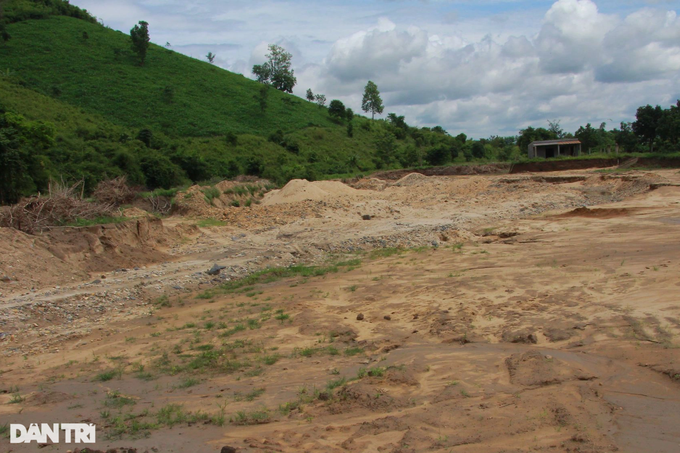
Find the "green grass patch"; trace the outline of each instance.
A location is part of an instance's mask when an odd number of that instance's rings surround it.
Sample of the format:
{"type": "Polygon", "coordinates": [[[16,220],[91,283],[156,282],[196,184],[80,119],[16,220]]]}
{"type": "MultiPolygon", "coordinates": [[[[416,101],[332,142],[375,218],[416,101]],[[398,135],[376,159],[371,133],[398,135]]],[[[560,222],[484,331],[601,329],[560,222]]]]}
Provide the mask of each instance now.
{"type": "Polygon", "coordinates": [[[104,216],[102,217],[97,217],[93,219],[85,219],[79,218],[72,222],[66,223],[65,226],[79,227],[83,227],[96,225],[109,224],[117,224],[122,223],[130,219],[126,217],[116,217],[104,216]]]}
{"type": "Polygon", "coordinates": [[[206,218],[208,219],[203,219],[197,222],[196,226],[203,228],[216,227],[220,227],[225,226],[228,224],[226,222],[218,220],[214,218],[206,218]]]}
{"type": "Polygon", "coordinates": [[[389,248],[384,248],[372,250],[369,254],[369,257],[372,259],[386,258],[391,256],[404,254],[406,250],[402,248],[388,247],[389,248]]]}

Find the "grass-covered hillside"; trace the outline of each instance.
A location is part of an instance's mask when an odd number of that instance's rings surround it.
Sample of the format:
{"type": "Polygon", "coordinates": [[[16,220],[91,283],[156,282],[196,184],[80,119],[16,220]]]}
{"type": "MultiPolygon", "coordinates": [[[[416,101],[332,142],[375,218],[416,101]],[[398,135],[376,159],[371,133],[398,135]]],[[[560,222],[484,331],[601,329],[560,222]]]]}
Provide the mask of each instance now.
{"type": "Polygon", "coordinates": [[[0,50],[1,60],[8,63],[7,68],[27,87],[103,116],[115,123],[137,129],[148,128],[173,136],[210,136],[234,133],[268,134],[279,129],[287,132],[299,129],[311,123],[326,126],[332,125],[325,110],[299,98],[271,89],[267,95],[267,105],[263,112],[258,101],[261,85],[243,76],[228,72],[207,62],[194,59],[165,48],[151,44],[144,65],[140,67],[137,57],[131,49],[129,36],[94,23],[66,16],[52,16],[46,19],[23,21],[6,26],[12,38],[0,50]]]}
{"type": "MultiPolygon", "coordinates": [[[[100,180],[126,174],[130,182],[151,188],[175,186],[208,179],[231,177],[242,173],[262,176],[281,183],[293,178],[316,178],[370,171],[379,168],[445,163],[455,160],[490,158],[484,144],[465,142],[465,137],[452,138],[440,128],[409,128],[403,117],[391,116],[389,121],[373,121],[357,115],[353,120],[331,118],[327,109],[209,64],[152,44],[143,65],[132,50],[130,36],[101,26],[88,13],[61,0],[6,0],[0,3],[0,164],[0,203],[15,202],[19,197],[45,189],[50,178],[72,182],[84,180],[87,192],[100,180]]],[[[516,151],[514,144],[502,145],[502,158],[516,151]]]]}

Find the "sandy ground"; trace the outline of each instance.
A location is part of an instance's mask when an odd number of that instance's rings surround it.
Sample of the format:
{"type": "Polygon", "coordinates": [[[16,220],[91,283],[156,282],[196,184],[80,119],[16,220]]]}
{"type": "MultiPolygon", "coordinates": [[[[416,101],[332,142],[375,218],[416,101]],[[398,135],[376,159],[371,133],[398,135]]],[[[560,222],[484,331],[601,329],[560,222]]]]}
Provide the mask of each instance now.
{"type": "MultiPolygon", "coordinates": [[[[299,182],[265,196],[260,206],[216,212],[228,226],[197,229],[185,218],[164,220],[162,227],[173,233],[160,243],[154,233],[138,244],[159,254],[154,261],[135,268],[86,272],[86,268],[62,266],[60,284],[21,286],[21,273],[3,290],[0,353],[0,423],[89,422],[98,424],[98,449],[123,448],[168,452],[220,451],[226,445],[240,451],[471,452],[581,451],[680,452],[680,215],[680,174],[675,170],[610,174],[576,172],[534,175],[443,177],[407,176],[395,184],[360,180],[355,189],[333,183],[313,184],[299,182]],[[279,277],[240,284],[235,278],[267,266],[283,266],[303,262],[318,265],[279,277]],[[200,273],[215,262],[228,266],[217,278],[200,273]]],[[[14,446],[1,434],[0,451],[65,451],[75,445],[14,446]]],[[[30,239],[15,235],[12,242],[0,242],[10,255],[27,249],[30,239]]],[[[94,255],[80,254],[83,264],[94,255]]]]}

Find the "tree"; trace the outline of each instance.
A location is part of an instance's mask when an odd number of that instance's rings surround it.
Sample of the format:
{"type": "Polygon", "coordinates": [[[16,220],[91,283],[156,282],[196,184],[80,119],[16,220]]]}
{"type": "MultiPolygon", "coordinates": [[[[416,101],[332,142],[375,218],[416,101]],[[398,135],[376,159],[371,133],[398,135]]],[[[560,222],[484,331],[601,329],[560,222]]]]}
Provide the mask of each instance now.
{"type": "Polygon", "coordinates": [[[526,152],[530,143],[534,141],[549,140],[553,140],[558,138],[556,133],[547,129],[543,128],[534,128],[530,126],[525,129],[520,131],[520,136],[518,139],[517,144],[522,152],[526,152]]]}
{"type": "Polygon", "coordinates": [[[344,105],[341,101],[337,100],[332,100],[329,105],[329,115],[340,120],[344,119],[346,115],[346,109],[344,105]]]}
{"type": "Polygon", "coordinates": [[[139,23],[132,28],[130,32],[130,35],[132,43],[132,49],[138,56],[140,60],[140,66],[144,65],[145,60],[150,41],[148,29],[148,23],[144,21],[139,21],[139,23]]]}
{"type": "Polygon", "coordinates": [[[322,94],[316,94],[315,97],[316,103],[321,107],[325,106],[326,100],[326,96],[322,94]]]}
{"type": "Polygon", "coordinates": [[[207,56],[206,54],[206,59],[207,59],[209,63],[213,64],[216,57],[216,55],[211,52],[208,52],[207,56]]]}
{"type": "Polygon", "coordinates": [[[471,153],[473,157],[477,159],[481,159],[485,157],[486,153],[485,144],[481,141],[477,141],[472,144],[471,153]]]}
{"type": "Polygon", "coordinates": [[[384,108],[377,85],[373,81],[368,81],[367,85],[366,85],[362,101],[362,110],[368,113],[369,111],[372,115],[372,119],[374,119],[375,114],[382,114],[384,108]]]}
{"type": "Polygon", "coordinates": [[[639,141],[637,136],[634,133],[632,129],[631,123],[625,122],[620,122],[620,130],[613,130],[615,141],[619,146],[623,152],[632,152],[636,151],[639,145],[639,141]]]}
{"type": "Polygon", "coordinates": [[[269,54],[266,55],[268,61],[260,65],[254,65],[252,71],[256,75],[258,82],[271,85],[278,90],[290,93],[292,93],[297,80],[294,75],[294,70],[291,69],[291,63],[292,55],[280,46],[273,44],[269,46],[269,54]]]}
{"type": "Polygon", "coordinates": [[[345,115],[348,122],[350,122],[352,121],[354,117],[354,113],[352,109],[351,108],[347,108],[345,112],[345,115]]]}
{"type": "Polygon", "coordinates": [[[565,134],[563,130],[560,125],[560,121],[561,120],[557,119],[552,121],[551,120],[547,120],[547,121],[549,125],[548,130],[553,133],[558,137],[556,138],[564,138],[565,134]]]}
{"type": "Polygon", "coordinates": [[[48,176],[44,165],[50,161],[44,157],[44,153],[53,145],[56,128],[50,123],[26,121],[23,116],[7,112],[8,113],[0,113],[0,204],[16,203],[21,196],[28,195],[47,186],[48,176]]]}
{"type": "Polygon", "coordinates": [[[663,116],[663,111],[660,106],[653,107],[650,105],[638,108],[636,114],[636,121],[631,125],[634,132],[638,137],[649,145],[650,152],[652,152],[655,139],[657,138],[658,134],[659,123],[663,116]]]}
{"type": "Polygon", "coordinates": [[[308,89],[306,92],[306,99],[311,102],[313,102],[315,101],[315,97],[311,89],[308,89]]]}
{"type": "Polygon", "coordinates": [[[396,137],[387,129],[382,128],[376,135],[375,141],[375,145],[377,152],[377,157],[385,164],[389,165],[392,160],[395,149],[395,143],[396,137]]]}
{"type": "Polygon", "coordinates": [[[675,106],[671,105],[669,110],[663,110],[663,114],[659,121],[658,128],[658,135],[660,139],[669,143],[675,147],[680,140],[680,100],[678,100],[675,106]]]}

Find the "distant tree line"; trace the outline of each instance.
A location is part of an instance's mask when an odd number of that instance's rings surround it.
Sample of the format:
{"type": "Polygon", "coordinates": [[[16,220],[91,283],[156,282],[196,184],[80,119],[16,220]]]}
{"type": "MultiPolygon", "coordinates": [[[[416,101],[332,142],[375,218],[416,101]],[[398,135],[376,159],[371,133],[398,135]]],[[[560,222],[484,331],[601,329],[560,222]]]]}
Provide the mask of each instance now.
{"type": "Polygon", "coordinates": [[[537,128],[529,127],[520,131],[517,144],[524,153],[531,142],[539,140],[548,140],[573,137],[581,141],[583,153],[612,152],[617,149],[621,152],[653,152],[668,153],[680,151],[678,147],[680,139],[680,101],[666,109],[658,106],[645,105],[638,108],[636,114],[636,120],[632,122],[621,122],[618,128],[607,130],[607,124],[603,122],[597,127],[593,127],[590,123],[580,127],[573,133],[565,133],[559,125],[559,121],[549,121],[549,128],[541,127],[537,128]]]}

